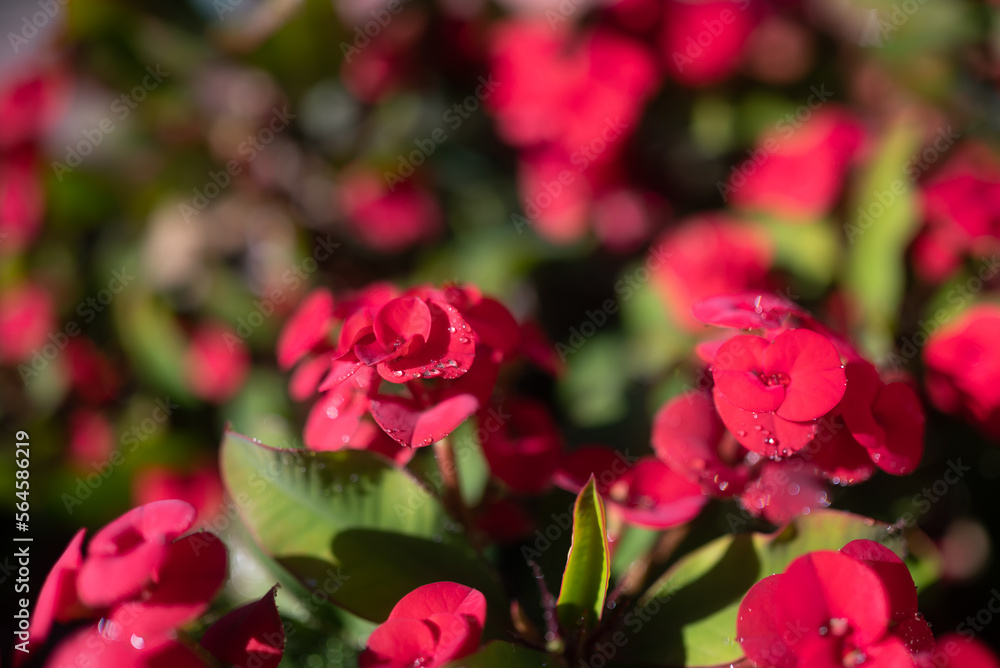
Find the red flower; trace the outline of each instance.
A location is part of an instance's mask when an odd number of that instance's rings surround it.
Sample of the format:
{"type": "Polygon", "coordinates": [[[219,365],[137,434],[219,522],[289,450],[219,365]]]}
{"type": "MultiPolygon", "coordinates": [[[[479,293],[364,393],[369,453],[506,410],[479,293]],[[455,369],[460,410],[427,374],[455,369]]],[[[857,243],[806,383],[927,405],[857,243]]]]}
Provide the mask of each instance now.
{"type": "Polygon", "coordinates": [[[997,251],[1000,234],[1000,217],[996,214],[1000,201],[1000,165],[989,147],[974,143],[957,148],[955,154],[941,170],[923,186],[923,203],[925,228],[915,242],[913,251],[916,271],[926,280],[936,282],[943,281],[958,269],[964,257],[968,255],[986,256],[997,251]]]}
{"type": "Polygon", "coordinates": [[[996,344],[996,334],[1000,325],[1000,305],[986,304],[973,307],[964,312],[953,322],[934,332],[923,351],[923,357],[926,368],[926,388],[931,401],[942,411],[963,416],[996,438],[1000,438],[1000,348],[996,344]]]}
{"type": "Polygon", "coordinates": [[[398,602],[385,622],[373,631],[368,640],[367,648],[359,657],[360,668],[410,668],[415,665],[424,668],[435,668],[473,653],[479,645],[486,616],[486,599],[479,591],[453,582],[437,582],[417,588],[398,602]]]}
{"type": "Polygon", "coordinates": [[[840,551],[813,552],[795,559],[783,574],[769,576],[756,584],[742,600],[737,625],[738,639],[749,659],[758,665],[782,668],[836,667],[862,665],[877,668],[913,668],[915,655],[933,648],[933,639],[927,625],[917,613],[915,585],[903,561],[884,546],[872,541],[853,541],[840,551]]]}
{"type": "Polygon", "coordinates": [[[367,414],[398,444],[411,448],[430,444],[446,436],[490,399],[502,362],[521,351],[521,329],[503,305],[472,288],[451,286],[441,290],[421,285],[400,295],[390,284],[376,284],[334,305],[332,296],[325,292],[308,297],[286,326],[279,339],[279,358],[283,367],[300,362],[291,379],[290,392],[299,401],[318,391],[325,394],[311,409],[305,430],[306,447],[326,450],[347,447],[380,447],[368,431],[361,440],[367,414]],[[385,382],[405,387],[403,393],[382,393],[379,387],[385,382]],[[336,348],[330,342],[331,333],[339,326],[336,348]]]}
{"type": "Polygon", "coordinates": [[[727,0],[712,0],[697,2],[682,0],[668,0],[665,5],[665,15],[663,23],[662,48],[668,72],[682,84],[693,87],[711,85],[724,79],[734,72],[741,62],[747,42],[756,22],[749,8],[749,4],[727,0]]]}
{"type": "Polygon", "coordinates": [[[51,297],[45,289],[35,284],[26,283],[0,291],[0,363],[16,364],[29,360],[35,352],[41,353],[50,360],[54,355],[37,349],[47,345],[56,348],[46,337],[55,330],[55,312],[51,297]]]}
{"type": "Polygon", "coordinates": [[[598,490],[606,500],[609,512],[617,513],[625,522],[641,526],[662,529],[682,524],[696,517],[708,499],[697,483],[689,480],[655,458],[645,457],[630,465],[625,456],[609,448],[598,446],[588,446],[575,450],[564,458],[554,479],[561,488],[578,493],[593,475],[598,490]]]}
{"type": "Polygon", "coordinates": [[[746,225],[717,214],[709,214],[682,221],[679,226],[662,237],[652,252],[664,259],[653,275],[655,285],[668,305],[674,320],[687,329],[702,329],[701,325],[692,314],[693,304],[710,297],[761,286],[771,264],[773,252],[767,239],[746,225]]]}
{"type": "Polygon", "coordinates": [[[827,214],[836,202],[847,174],[848,166],[865,137],[859,123],[846,113],[839,110],[822,109],[804,122],[793,120],[778,121],[774,131],[760,138],[749,159],[733,170],[726,192],[734,205],[747,209],[761,210],[779,217],[796,220],[812,220],[827,214]],[[807,172],[810,178],[800,178],[807,172]]]}
{"type": "Polygon", "coordinates": [[[654,418],[652,437],[652,446],[657,456],[674,470],[686,476],[689,480],[701,483],[703,491],[707,494],[724,497],[740,493],[750,476],[749,468],[743,462],[747,451],[730,436],[726,438],[727,432],[710,398],[703,393],[689,392],[676,397],[662,406],[654,418]]]}
{"type": "Polygon", "coordinates": [[[172,630],[201,615],[226,578],[226,551],[222,542],[212,533],[195,533],[180,537],[191,528],[195,517],[195,508],[181,501],[166,500],[135,508],[97,532],[89,542],[85,557],[80,553],[84,535],[81,529],[44,582],[32,619],[32,641],[44,643],[54,621],[66,622],[81,618],[103,618],[100,624],[88,624],[56,649],[53,655],[63,657],[87,656],[97,665],[120,666],[138,665],[163,651],[185,658],[191,652],[172,640],[172,630]]]}
{"type": "Polygon", "coordinates": [[[142,469],[135,475],[132,486],[132,496],[136,505],[144,505],[158,501],[174,499],[182,500],[195,508],[197,512],[196,519],[192,527],[211,528],[211,522],[221,510],[224,498],[224,492],[219,473],[214,466],[201,465],[188,473],[162,466],[154,466],[142,469]]]}
{"type": "Polygon", "coordinates": [[[242,386],[249,371],[250,356],[243,342],[228,326],[212,323],[199,326],[195,332],[185,356],[185,373],[189,387],[196,396],[214,403],[223,403],[234,395],[242,386]]]}
{"type": "Polygon", "coordinates": [[[339,186],[337,197],[351,232],[367,246],[375,250],[387,253],[396,253],[407,249],[419,243],[434,240],[441,231],[443,219],[440,207],[430,193],[418,185],[405,174],[394,173],[396,178],[390,180],[388,184],[383,176],[374,171],[358,171],[344,177],[339,186]]]}
{"type": "Polygon", "coordinates": [[[807,329],[790,329],[779,334],[771,342],[759,336],[742,335],[731,338],[718,349],[713,366],[715,404],[724,423],[742,444],[753,451],[770,456],[799,450],[815,433],[814,420],[832,410],[844,395],[846,378],[837,349],[823,336],[807,329]]]}
{"type": "Polygon", "coordinates": [[[483,410],[477,416],[483,452],[493,475],[515,492],[532,494],[544,491],[550,484],[563,450],[563,442],[557,426],[544,405],[524,400],[519,400],[495,409],[483,410]]]}

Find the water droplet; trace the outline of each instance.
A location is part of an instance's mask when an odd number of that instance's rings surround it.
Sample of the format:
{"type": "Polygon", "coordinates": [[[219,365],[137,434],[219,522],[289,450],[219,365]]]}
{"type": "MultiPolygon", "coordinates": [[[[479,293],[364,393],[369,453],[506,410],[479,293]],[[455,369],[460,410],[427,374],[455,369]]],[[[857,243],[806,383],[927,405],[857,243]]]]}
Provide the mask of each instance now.
{"type": "Polygon", "coordinates": [[[143,649],[145,645],[144,639],[142,637],[132,634],[130,641],[133,647],[137,649],[143,649]]]}
{"type": "Polygon", "coordinates": [[[737,436],[739,436],[741,438],[745,437],[747,434],[748,433],[744,430],[738,430],[737,432],[737,436]]]}
{"type": "Polygon", "coordinates": [[[459,338],[459,342],[463,344],[465,344],[469,343],[469,341],[468,337],[464,337],[464,336],[459,338]]]}
{"type": "Polygon", "coordinates": [[[796,484],[797,483],[793,483],[788,487],[788,491],[790,495],[797,495],[801,490],[800,485],[796,484]]]}
{"type": "Polygon", "coordinates": [[[333,419],[337,419],[339,415],[339,412],[337,408],[333,406],[328,406],[326,410],[326,414],[328,418],[333,419]]]}
{"type": "Polygon", "coordinates": [[[397,370],[393,372],[393,376],[398,377],[404,376],[403,375],[403,371],[399,370],[397,370]]]}

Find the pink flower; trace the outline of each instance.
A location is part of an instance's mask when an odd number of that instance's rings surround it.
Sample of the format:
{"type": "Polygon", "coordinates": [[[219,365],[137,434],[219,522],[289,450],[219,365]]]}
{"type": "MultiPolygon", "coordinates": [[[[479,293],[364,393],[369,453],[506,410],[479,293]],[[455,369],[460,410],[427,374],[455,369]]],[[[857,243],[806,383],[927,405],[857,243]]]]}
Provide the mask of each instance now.
{"type": "Polygon", "coordinates": [[[398,602],[385,622],[373,631],[368,640],[367,648],[359,657],[360,668],[409,668],[413,666],[435,668],[473,653],[478,648],[486,615],[486,599],[478,590],[452,582],[436,582],[415,589],[398,602]]]}
{"type": "Polygon", "coordinates": [[[189,387],[196,396],[214,403],[223,403],[232,397],[242,386],[249,371],[250,357],[244,343],[228,326],[211,323],[204,325],[200,325],[194,334],[185,357],[185,373],[189,387]]]}
{"type": "MultiPolygon", "coordinates": [[[[37,350],[48,344],[55,348],[48,340],[48,335],[56,330],[54,305],[48,291],[36,284],[23,283],[0,291],[0,363],[15,364],[28,361],[37,350]]],[[[45,354],[47,358],[55,357],[45,354]]]]}
{"type": "Polygon", "coordinates": [[[405,175],[396,174],[388,181],[375,171],[357,171],[344,176],[338,188],[338,200],[351,232],[365,245],[380,252],[393,253],[404,251],[420,243],[431,241],[440,235],[443,225],[443,217],[438,203],[430,193],[405,175]]]}

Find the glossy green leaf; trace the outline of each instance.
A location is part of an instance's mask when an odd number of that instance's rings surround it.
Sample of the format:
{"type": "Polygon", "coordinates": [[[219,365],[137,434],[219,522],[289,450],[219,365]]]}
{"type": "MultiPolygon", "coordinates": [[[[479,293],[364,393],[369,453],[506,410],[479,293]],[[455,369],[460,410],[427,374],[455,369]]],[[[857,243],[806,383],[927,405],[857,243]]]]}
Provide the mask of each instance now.
{"type": "Polygon", "coordinates": [[[371,452],[352,450],[329,452],[269,448],[230,431],[223,442],[221,457],[222,477],[248,528],[263,550],[316,592],[358,616],[382,622],[399,599],[417,587],[435,581],[450,580],[480,589],[493,606],[489,620],[501,625],[506,611],[493,577],[443,510],[439,502],[407,472],[371,452]]]}
{"type": "Polygon", "coordinates": [[[568,634],[574,631],[593,629],[601,617],[606,597],[610,571],[610,562],[604,505],[596,489],[595,481],[593,477],[579,494],[574,507],[572,541],[557,603],[557,614],[562,627],[568,634]]]}
{"type": "Polygon", "coordinates": [[[738,660],[743,654],[736,638],[736,623],[740,602],[752,585],[764,577],[784,571],[795,558],[812,551],[839,549],[852,540],[861,539],[877,540],[902,556],[905,552],[905,539],[888,531],[889,525],[856,515],[837,511],[821,510],[798,518],[782,531],[771,534],[742,534],[723,536],[682,558],[655,583],[623,620],[627,641],[622,651],[624,660],[678,666],[713,666],[738,660]]]}
{"type": "Polygon", "coordinates": [[[914,184],[905,166],[918,149],[920,129],[910,124],[899,124],[889,132],[884,141],[876,148],[874,160],[860,181],[845,219],[844,229],[848,247],[848,259],[844,278],[845,285],[862,311],[864,326],[862,342],[870,355],[877,358],[886,353],[892,345],[892,333],[905,288],[905,250],[917,230],[919,223],[914,184]]]}

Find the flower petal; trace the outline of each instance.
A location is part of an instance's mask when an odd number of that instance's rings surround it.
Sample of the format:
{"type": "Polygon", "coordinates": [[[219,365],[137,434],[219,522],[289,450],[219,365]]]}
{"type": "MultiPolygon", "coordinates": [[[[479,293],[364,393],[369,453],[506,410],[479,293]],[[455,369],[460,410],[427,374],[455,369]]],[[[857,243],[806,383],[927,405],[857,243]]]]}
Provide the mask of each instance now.
{"type": "Polygon", "coordinates": [[[766,339],[756,336],[742,335],[730,338],[721,345],[712,364],[712,373],[716,388],[731,402],[741,409],[758,412],[772,412],[778,409],[785,398],[785,387],[779,384],[775,385],[766,385],[760,373],[765,369],[762,360],[769,345],[766,339]]]}
{"type": "Polygon", "coordinates": [[[368,638],[366,650],[358,657],[359,668],[401,668],[405,666],[423,665],[430,666],[437,644],[437,628],[423,619],[400,618],[390,619],[375,629],[368,638]]]}
{"type": "Polygon", "coordinates": [[[231,611],[208,628],[201,640],[201,644],[220,662],[242,666],[257,666],[261,668],[276,668],[280,662],[284,651],[285,635],[275,602],[277,591],[276,585],[259,600],[248,603],[231,611]]]}
{"type": "Polygon", "coordinates": [[[871,456],[876,465],[884,471],[893,475],[903,475],[914,471],[922,459],[924,444],[925,415],[919,398],[909,386],[901,382],[894,382],[883,387],[874,406],[874,413],[878,421],[885,429],[886,438],[884,442],[870,449],[871,456]]]}
{"type": "Polygon", "coordinates": [[[829,412],[839,403],[846,389],[846,378],[839,354],[833,344],[821,334],[806,329],[793,329],[778,335],[763,353],[763,370],[766,375],[785,374],[788,379],[784,400],[776,411],[779,416],[788,420],[801,422],[817,418],[829,412]]]}
{"type": "Polygon", "coordinates": [[[446,399],[431,407],[422,411],[410,400],[398,397],[380,396],[370,401],[370,407],[372,416],[382,429],[397,442],[406,447],[420,447],[429,445],[444,438],[475,412],[479,405],[478,399],[469,394],[461,394],[446,399]]]}
{"type": "Polygon", "coordinates": [[[786,629],[778,625],[775,600],[775,593],[783,575],[775,574],[764,578],[755,584],[744,597],[740,605],[737,623],[737,638],[747,657],[757,665],[779,668],[796,668],[796,659],[782,635],[786,629]]]}
{"type": "Polygon", "coordinates": [[[786,420],[773,413],[755,413],[743,410],[730,403],[715,387],[713,393],[715,406],[724,424],[743,446],[766,457],[786,456],[803,448],[813,437],[817,430],[817,421],[794,422],[786,420]]]}
{"type": "Polygon", "coordinates": [[[433,615],[439,613],[451,613],[470,616],[480,629],[484,626],[486,614],[486,600],[483,594],[476,589],[454,582],[442,581],[421,586],[407,594],[395,605],[388,618],[390,620],[405,618],[420,619],[428,619],[433,615]]]}
{"type": "Polygon", "coordinates": [[[283,327],[277,342],[277,362],[282,369],[287,369],[312,350],[326,338],[334,308],[334,298],[331,292],[323,287],[310,293],[299,306],[283,327]]]}
{"type": "Polygon", "coordinates": [[[905,562],[886,546],[871,540],[858,539],[851,542],[841,548],[840,552],[860,561],[872,569],[881,581],[887,593],[891,617],[895,622],[901,622],[916,615],[918,611],[917,592],[913,579],[905,562]]]}

